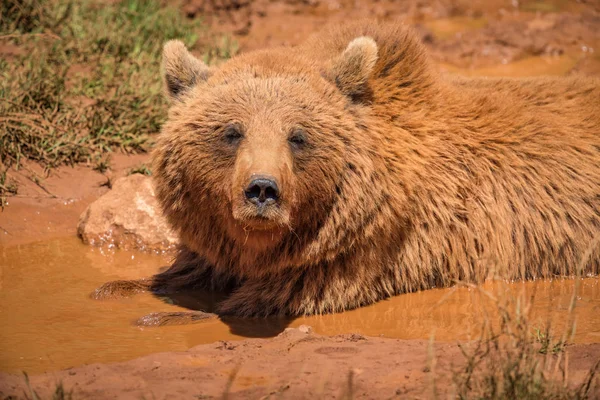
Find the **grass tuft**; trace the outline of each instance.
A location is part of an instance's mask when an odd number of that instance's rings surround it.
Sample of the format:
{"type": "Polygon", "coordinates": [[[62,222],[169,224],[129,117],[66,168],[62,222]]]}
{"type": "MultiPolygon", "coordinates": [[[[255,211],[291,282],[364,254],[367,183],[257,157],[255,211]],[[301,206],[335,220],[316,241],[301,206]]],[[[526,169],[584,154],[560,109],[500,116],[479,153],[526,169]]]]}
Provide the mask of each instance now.
{"type": "Polygon", "coordinates": [[[465,359],[464,365],[452,373],[456,391],[456,397],[460,399],[522,399],[527,400],[550,399],[554,400],[573,399],[588,399],[600,364],[594,366],[583,383],[576,387],[569,386],[566,365],[568,358],[565,348],[567,342],[574,330],[570,326],[559,342],[552,339],[550,328],[543,330],[537,329],[533,336],[529,316],[532,303],[521,296],[514,298],[496,299],[490,294],[485,294],[495,301],[499,315],[499,326],[488,322],[484,328],[482,336],[469,347],[469,345],[459,345],[465,359]]]}
{"type": "Polygon", "coordinates": [[[146,164],[143,163],[129,170],[128,175],[137,174],[141,174],[147,176],[151,176],[152,174],[151,170],[150,169],[146,164]]]}
{"type": "Polygon", "coordinates": [[[7,203],[7,195],[12,195],[17,194],[18,188],[16,182],[10,179],[7,175],[7,169],[2,169],[4,170],[0,170],[0,209],[3,210],[7,203]]]}
{"type": "Polygon", "coordinates": [[[61,18],[57,18],[50,8],[44,5],[44,0],[5,0],[0,3],[0,29],[2,32],[17,33],[31,33],[41,28],[54,28],[57,24],[61,22],[61,18]]]}
{"type": "MultiPolygon", "coordinates": [[[[146,151],[152,142],[152,135],[158,131],[166,116],[166,107],[159,73],[162,45],[167,40],[177,38],[193,49],[204,31],[198,21],[186,19],[177,8],[156,0],[122,0],[115,2],[60,0],[4,0],[0,6],[0,45],[13,49],[6,57],[0,57],[0,166],[9,167],[25,160],[37,161],[48,170],[59,165],[86,162],[105,170],[106,154],[118,150],[129,153],[146,151]]],[[[224,38],[204,47],[206,60],[212,63],[227,58],[237,51],[235,44],[224,38]]],[[[0,187],[0,197],[9,193],[4,185],[0,187]]]]}
{"type": "MultiPolygon", "coordinates": [[[[63,384],[60,381],[56,386],[54,393],[52,395],[52,400],[72,400],[73,396],[72,391],[65,391],[63,384]]],[[[40,397],[36,391],[32,387],[27,373],[23,371],[26,386],[27,390],[24,394],[24,398],[28,400],[40,400],[40,397]]]]}
{"type": "Polygon", "coordinates": [[[539,343],[541,346],[538,350],[540,354],[546,354],[550,352],[552,354],[556,354],[563,351],[565,348],[566,344],[563,340],[559,340],[555,341],[549,327],[544,329],[538,328],[534,328],[533,338],[535,342],[539,343]]]}

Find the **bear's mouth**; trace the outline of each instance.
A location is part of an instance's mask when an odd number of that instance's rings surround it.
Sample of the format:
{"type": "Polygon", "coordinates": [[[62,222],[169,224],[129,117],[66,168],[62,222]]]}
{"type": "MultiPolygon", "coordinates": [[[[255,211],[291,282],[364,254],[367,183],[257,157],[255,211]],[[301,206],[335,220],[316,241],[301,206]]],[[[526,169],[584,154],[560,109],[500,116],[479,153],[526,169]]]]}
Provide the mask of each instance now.
{"type": "Polygon", "coordinates": [[[289,225],[289,214],[283,206],[277,204],[261,207],[246,203],[243,203],[233,207],[233,218],[240,227],[245,231],[270,231],[277,230],[289,225]]]}
{"type": "Polygon", "coordinates": [[[255,230],[262,231],[271,230],[279,228],[285,224],[286,219],[280,209],[263,210],[257,209],[249,209],[239,215],[238,213],[238,218],[233,217],[243,226],[245,230],[255,230]]]}
{"type": "Polygon", "coordinates": [[[229,233],[235,241],[250,249],[263,249],[271,247],[280,241],[287,229],[288,223],[284,213],[280,213],[280,215],[268,217],[264,215],[258,215],[254,213],[242,212],[239,209],[233,212],[233,217],[229,226],[229,233]]]}

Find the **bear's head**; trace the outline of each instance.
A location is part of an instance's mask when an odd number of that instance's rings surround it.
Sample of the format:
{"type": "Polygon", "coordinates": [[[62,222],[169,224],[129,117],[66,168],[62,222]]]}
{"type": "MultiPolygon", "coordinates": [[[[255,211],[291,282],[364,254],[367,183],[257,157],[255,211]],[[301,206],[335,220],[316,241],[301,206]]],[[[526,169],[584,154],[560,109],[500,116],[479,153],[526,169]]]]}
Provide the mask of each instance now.
{"type": "Polygon", "coordinates": [[[209,258],[212,263],[232,263],[245,259],[268,263],[279,254],[290,262],[296,251],[310,252],[310,247],[335,211],[335,205],[348,189],[348,171],[353,172],[354,159],[365,156],[355,142],[357,137],[365,137],[362,118],[369,95],[368,81],[377,60],[378,46],[370,37],[359,37],[350,41],[328,60],[314,60],[293,49],[277,49],[240,55],[217,68],[210,68],[189,53],[181,41],[170,41],[165,45],[163,57],[163,75],[165,90],[171,104],[168,121],[164,125],[154,153],[154,170],[158,197],[169,220],[178,231],[185,245],[209,258]]]}

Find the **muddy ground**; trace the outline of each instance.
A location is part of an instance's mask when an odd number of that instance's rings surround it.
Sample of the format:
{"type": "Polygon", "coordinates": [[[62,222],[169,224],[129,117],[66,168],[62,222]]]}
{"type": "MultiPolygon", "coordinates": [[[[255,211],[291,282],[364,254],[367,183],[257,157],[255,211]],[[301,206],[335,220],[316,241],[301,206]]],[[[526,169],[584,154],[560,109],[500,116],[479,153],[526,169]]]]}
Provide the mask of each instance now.
{"type": "MultiPolygon", "coordinates": [[[[46,398],[60,381],[79,398],[204,398],[219,397],[229,390],[232,398],[282,397],[286,398],[348,398],[348,392],[359,398],[430,398],[436,386],[440,393],[452,394],[453,386],[450,371],[464,360],[455,343],[437,343],[433,348],[424,340],[397,340],[351,335],[328,337],[296,331],[287,331],[273,339],[257,339],[200,345],[187,351],[155,354],[119,363],[95,364],[32,376],[31,385],[46,398]],[[432,348],[437,362],[431,365],[432,348]],[[236,375],[227,389],[234,370],[236,375]]],[[[363,17],[373,17],[385,20],[401,19],[415,27],[443,73],[492,76],[568,75],[578,73],[600,77],[600,1],[517,1],[461,1],[437,0],[427,1],[289,0],[285,1],[249,0],[188,0],[181,7],[190,18],[203,18],[213,30],[233,35],[239,42],[241,52],[276,45],[294,45],[325,24],[334,24],[363,17]]],[[[115,154],[112,158],[112,171],[102,174],[86,166],[62,167],[52,171],[47,178],[40,167],[30,164],[9,173],[19,186],[18,195],[8,198],[8,205],[0,215],[0,247],[5,249],[34,242],[75,235],[78,217],[88,205],[108,190],[107,181],[126,174],[130,169],[148,161],[148,154],[130,156],[115,154]]],[[[568,378],[573,383],[581,381],[585,373],[600,356],[600,344],[578,344],[569,347],[568,378]]],[[[0,397],[21,396],[27,390],[22,376],[2,374],[0,378],[0,397]]],[[[600,398],[597,387],[593,395],[600,398]]]]}
{"type": "MultiPolygon", "coordinates": [[[[198,399],[224,398],[245,399],[283,398],[288,399],[337,398],[387,399],[396,398],[453,398],[452,372],[465,364],[456,344],[438,343],[434,345],[422,340],[398,340],[368,337],[352,334],[325,337],[310,333],[303,326],[298,329],[289,329],[273,339],[255,339],[238,342],[221,341],[213,344],[198,346],[184,352],[158,353],[127,362],[108,364],[94,364],[31,377],[31,385],[47,399],[61,380],[67,389],[72,388],[77,398],[104,399],[170,399],[175,398],[198,399]]],[[[577,383],[583,381],[588,371],[600,357],[600,344],[578,345],[570,349],[570,382],[577,383]]],[[[23,389],[22,377],[10,376],[0,383],[0,394],[21,393],[23,389]]],[[[591,394],[591,398],[598,398],[600,391],[597,387],[591,394]]]]}

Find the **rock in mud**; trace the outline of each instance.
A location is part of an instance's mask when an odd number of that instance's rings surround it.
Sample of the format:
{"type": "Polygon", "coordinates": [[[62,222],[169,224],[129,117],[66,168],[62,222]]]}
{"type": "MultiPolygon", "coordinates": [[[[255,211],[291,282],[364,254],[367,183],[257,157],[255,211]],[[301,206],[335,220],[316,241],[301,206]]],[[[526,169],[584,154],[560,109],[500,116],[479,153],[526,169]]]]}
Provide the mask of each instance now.
{"type": "Polygon", "coordinates": [[[298,328],[299,331],[303,333],[308,334],[313,332],[313,328],[311,326],[307,325],[300,325],[298,328]]]}
{"type": "Polygon", "coordinates": [[[78,225],[78,234],[82,239],[84,243],[96,246],[102,246],[158,252],[168,251],[174,249],[178,242],[177,236],[170,228],[161,210],[155,195],[154,188],[149,177],[139,174],[134,174],[127,177],[118,179],[113,185],[112,189],[89,206],[80,217],[78,225]]]}

